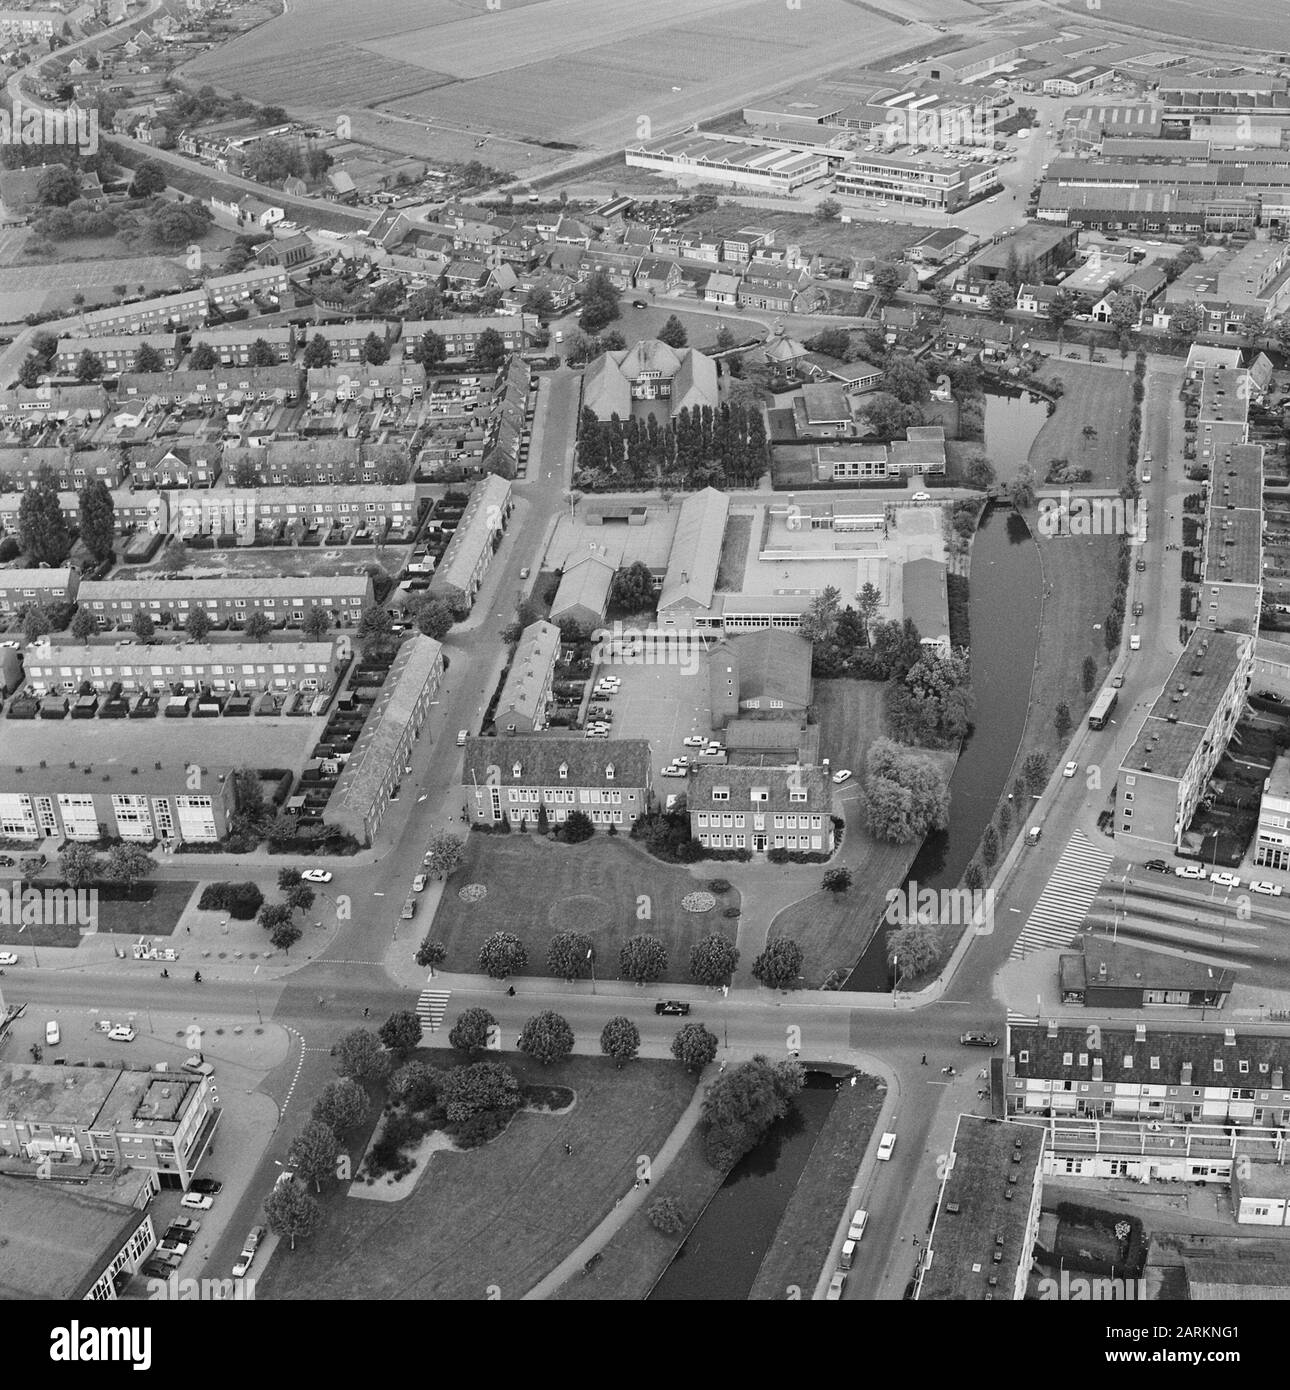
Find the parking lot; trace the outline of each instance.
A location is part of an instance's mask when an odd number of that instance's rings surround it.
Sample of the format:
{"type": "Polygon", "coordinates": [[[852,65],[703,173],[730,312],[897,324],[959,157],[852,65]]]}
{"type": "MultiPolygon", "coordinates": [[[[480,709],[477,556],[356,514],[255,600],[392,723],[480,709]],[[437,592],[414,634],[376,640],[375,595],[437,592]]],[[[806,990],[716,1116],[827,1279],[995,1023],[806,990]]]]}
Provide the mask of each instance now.
{"type": "Polygon", "coordinates": [[[686,783],[681,778],[657,780],[662,769],[682,754],[696,762],[697,749],[684,747],[685,737],[710,734],[710,714],[707,653],[698,642],[685,642],[667,652],[660,646],[651,663],[648,653],[636,660],[622,661],[597,667],[596,679],[609,674],[622,680],[619,692],[610,698],[596,696],[592,705],[606,706],[612,711],[611,738],[647,738],[651,744],[656,789],[660,794],[685,789],[686,783]]]}

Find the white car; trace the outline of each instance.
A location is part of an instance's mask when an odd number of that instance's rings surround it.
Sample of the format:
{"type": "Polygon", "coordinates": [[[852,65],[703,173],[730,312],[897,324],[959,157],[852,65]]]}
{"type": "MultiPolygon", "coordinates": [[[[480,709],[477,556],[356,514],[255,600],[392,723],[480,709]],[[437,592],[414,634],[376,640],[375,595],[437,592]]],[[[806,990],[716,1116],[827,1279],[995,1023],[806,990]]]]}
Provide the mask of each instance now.
{"type": "Polygon", "coordinates": [[[930,494],[925,491],[917,491],[912,496],[911,500],[915,502],[928,502],[932,500],[930,494]]]}
{"type": "Polygon", "coordinates": [[[181,1200],[181,1206],[195,1210],[209,1210],[213,1205],[213,1200],[211,1196],[189,1191],[181,1200]]]}
{"type": "Polygon", "coordinates": [[[720,745],[710,745],[700,750],[699,757],[717,757],[723,755],[725,751],[724,747],[720,745]]]}
{"type": "Polygon", "coordinates": [[[683,746],[701,748],[706,747],[707,741],[705,737],[694,735],[683,738],[683,746]]]}
{"type": "Polygon", "coordinates": [[[1253,881],[1249,884],[1251,891],[1270,896],[1281,896],[1283,891],[1281,886],[1268,881],[1253,881]]]}
{"type": "Polygon", "coordinates": [[[1217,885],[1232,888],[1239,888],[1241,881],[1239,877],[1226,871],[1216,871],[1209,875],[1210,881],[1217,885]]]}
{"type": "Polygon", "coordinates": [[[661,769],[661,775],[665,777],[687,777],[687,768],[671,765],[661,769]]]}
{"type": "Polygon", "coordinates": [[[327,884],[331,882],[333,878],[332,872],[318,869],[309,869],[302,872],[301,879],[306,882],[322,884],[327,884]]]}
{"type": "Polygon", "coordinates": [[[109,1040],[115,1041],[130,1042],[134,1041],[136,1034],[135,1030],[131,1027],[124,1025],[119,1025],[114,1027],[109,1031],[108,1036],[109,1040]]]}
{"type": "Polygon", "coordinates": [[[278,1176],[275,1182],[275,1188],[291,1183],[295,1177],[294,1170],[290,1170],[284,1169],[278,1176]]]}
{"type": "Polygon", "coordinates": [[[59,1045],[61,1038],[60,1026],[57,1021],[50,1020],[46,1023],[45,1030],[45,1041],[47,1046],[55,1046],[59,1045]]]}
{"type": "Polygon", "coordinates": [[[844,783],[851,778],[853,774],[851,770],[847,769],[841,769],[833,774],[832,781],[836,784],[840,784],[844,783]]]}
{"type": "Polygon", "coordinates": [[[17,965],[19,961],[17,954],[10,952],[0,952],[0,966],[8,966],[17,965]]]}
{"type": "Polygon", "coordinates": [[[419,874],[414,877],[412,884],[413,891],[419,893],[425,890],[427,879],[425,874],[419,874]]]}
{"type": "Polygon", "coordinates": [[[886,1132],[882,1135],[876,1158],[881,1161],[886,1161],[890,1159],[894,1150],[897,1136],[892,1132],[886,1132]]]}
{"type": "Polygon", "coordinates": [[[861,1240],[867,1225],[867,1210],[859,1209],[853,1214],[846,1239],[855,1242],[861,1240]]]}
{"type": "Polygon", "coordinates": [[[1195,864],[1187,864],[1175,866],[1175,875],[1181,878],[1190,879],[1205,879],[1206,873],[1203,866],[1195,864]]]}
{"type": "Polygon", "coordinates": [[[239,1278],[245,1276],[250,1268],[255,1256],[255,1250],[244,1250],[239,1255],[232,1268],[232,1275],[239,1278]]]}
{"type": "Polygon", "coordinates": [[[1141,637],[1137,634],[1133,634],[1130,638],[1130,650],[1137,651],[1141,649],[1141,637]]]}
{"type": "Polygon", "coordinates": [[[1152,480],[1152,476],[1149,470],[1143,472],[1141,479],[1143,484],[1150,484],[1152,480]]]}
{"type": "Polygon", "coordinates": [[[997,203],[998,199],[997,195],[988,198],[988,203],[992,204],[997,203]]]}
{"type": "Polygon", "coordinates": [[[1073,778],[1079,770],[1079,766],[1077,762],[1073,760],[1064,765],[1063,774],[1063,778],[1073,778]]]}

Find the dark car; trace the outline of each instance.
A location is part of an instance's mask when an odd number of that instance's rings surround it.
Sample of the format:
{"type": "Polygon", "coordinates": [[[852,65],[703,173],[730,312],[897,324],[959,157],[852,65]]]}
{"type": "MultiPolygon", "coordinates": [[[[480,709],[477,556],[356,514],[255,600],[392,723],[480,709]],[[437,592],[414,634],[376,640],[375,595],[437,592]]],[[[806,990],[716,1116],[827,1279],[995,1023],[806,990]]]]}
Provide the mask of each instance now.
{"type": "Polygon", "coordinates": [[[172,1271],[172,1267],[168,1264],[156,1259],[148,1259],[140,1268],[140,1273],[151,1278],[168,1279],[172,1271]]]}
{"type": "Polygon", "coordinates": [[[1138,559],[1135,564],[1135,570],[1138,572],[1145,572],[1147,567],[1145,560],[1141,559],[1138,559]]]}
{"type": "Polygon", "coordinates": [[[1156,859],[1145,862],[1144,867],[1150,871],[1168,874],[1172,874],[1173,870],[1172,866],[1164,860],[1156,859]]]}
{"type": "Polygon", "coordinates": [[[977,1032],[968,1032],[961,1035],[960,1041],[962,1045],[989,1048],[997,1047],[1000,1040],[998,1036],[977,1032]]]}
{"type": "Polygon", "coordinates": [[[689,1014],[691,1006],[688,1002],[673,1000],[656,1001],[655,1008],[656,1015],[668,1015],[685,1016],[689,1014]]]}
{"type": "Polygon", "coordinates": [[[632,308],[643,309],[647,307],[646,301],[641,299],[636,299],[632,301],[632,308]]]}
{"type": "Polygon", "coordinates": [[[196,1178],[190,1184],[188,1190],[203,1195],[217,1196],[222,1190],[222,1182],[209,1178],[196,1178]]]}

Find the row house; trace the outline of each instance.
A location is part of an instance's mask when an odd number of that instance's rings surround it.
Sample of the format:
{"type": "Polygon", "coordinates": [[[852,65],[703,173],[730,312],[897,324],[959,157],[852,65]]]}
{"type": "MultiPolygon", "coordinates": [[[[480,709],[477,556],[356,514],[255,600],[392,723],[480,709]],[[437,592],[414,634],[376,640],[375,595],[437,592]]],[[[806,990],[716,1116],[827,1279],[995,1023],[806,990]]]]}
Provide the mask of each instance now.
{"type": "Polygon", "coordinates": [[[574,277],[558,272],[547,270],[531,273],[523,273],[519,275],[511,297],[517,307],[522,307],[530,295],[540,291],[549,294],[554,311],[558,314],[568,309],[576,300],[577,282],[574,277]]]}
{"type": "Polygon", "coordinates": [[[205,329],[193,335],[192,348],[205,345],[213,350],[220,363],[229,366],[247,366],[257,344],[266,345],[273,354],[276,363],[289,364],[295,355],[296,343],[293,327],[259,327],[253,319],[244,323],[216,329],[205,329]]]}
{"type": "Polygon", "coordinates": [[[364,607],[374,600],[370,576],[354,576],[312,576],[291,578],[167,579],[91,581],[81,585],[77,597],[104,629],[129,627],[138,613],[146,613],[156,622],[171,621],[182,627],[190,611],[201,607],[215,626],[242,627],[253,612],[263,613],[274,626],[301,626],[309,612],[318,607],[327,611],[337,627],[355,627],[364,607]]]}
{"type": "Polygon", "coordinates": [[[647,255],[641,257],[636,271],[634,287],[638,290],[647,290],[655,293],[668,294],[675,293],[681,286],[684,278],[679,264],[673,259],[657,256],[647,255]]]}
{"type": "Polygon", "coordinates": [[[193,643],[103,646],[43,641],[28,648],[25,664],[26,681],[40,695],[77,693],[86,685],[101,693],[117,687],[126,695],[166,691],[195,693],[209,689],[221,693],[256,693],[268,690],[325,693],[333,688],[346,669],[348,658],[342,645],[328,641],[306,642],[207,644],[193,643]]]}
{"type": "Polygon", "coordinates": [[[474,353],[480,337],[485,332],[491,330],[499,334],[507,352],[522,351],[530,345],[539,328],[537,316],[529,314],[467,317],[438,320],[407,320],[402,325],[402,343],[405,357],[409,355],[428,332],[433,332],[443,339],[448,358],[457,360],[470,357],[474,353]]]}
{"type": "Polygon", "coordinates": [[[442,557],[431,586],[432,593],[460,591],[468,606],[473,603],[505,530],[513,507],[511,482],[495,474],[491,474],[475,485],[457,527],[442,557]]]}
{"type": "Polygon", "coordinates": [[[424,727],[442,684],[446,666],[441,643],[418,633],[403,642],[323,812],[323,824],[341,829],[363,844],[371,843],[412,758],[415,741],[424,727]]]}
{"type": "Polygon", "coordinates": [[[216,277],[205,282],[204,287],[211,305],[220,309],[237,306],[260,294],[283,295],[289,287],[289,280],[285,268],[272,265],[263,265],[247,268],[233,274],[216,277]]]}
{"type": "Polygon", "coordinates": [[[380,364],[363,363],[345,367],[309,368],[307,374],[308,397],[311,404],[332,404],[341,400],[418,399],[424,394],[426,382],[425,367],[408,359],[380,364]]]}
{"type": "Polygon", "coordinates": [[[44,477],[50,477],[59,490],[78,490],[91,481],[101,480],[110,488],[116,488],[125,481],[129,468],[127,457],[121,450],[93,449],[75,451],[63,446],[33,446],[29,447],[0,448],[0,480],[6,488],[25,490],[35,486],[44,477]]]}
{"type": "Polygon", "coordinates": [[[54,605],[72,602],[77,598],[80,575],[75,565],[56,569],[0,569],[0,615],[12,616],[30,604],[54,605]]]}
{"type": "Polygon", "coordinates": [[[189,445],[156,444],[135,453],[131,461],[131,485],[138,489],[179,489],[212,487],[220,476],[221,464],[221,446],[216,441],[197,441],[189,445]]]}
{"type": "Polygon", "coordinates": [[[228,486],[305,486],[376,480],[375,476],[365,479],[360,441],[344,438],[320,438],[305,440],[276,440],[264,446],[231,446],[224,449],[221,475],[228,486]]]}
{"type": "Polygon", "coordinates": [[[205,371],[184,370],[169,372],[147,373],[126,372],[118,379],[117,400],[164,406],[190,404],[206,406],[217,404],[241,405],[250,402],[290,404],[301,398],[303,369],[287,364],[260,367],[238,366],[234,371],[222,366],[205,371]]]}
{"type": "Polygon", "coordinates": [[[373,332],[381,340],[388,342],[392,340],[394,326],[382,320],[358,320],[347,323],[317,325],[301,331],[304,341],[311,342],[320,335],[327,343],[331,351],[333,363],[357,362],[362,359],[364,346],[367,339],[373,332]]]}
{"type": "Polygon", "coordinates": [[[415,527],[420,506],[415,485],[335,485],[323,489],[300,487],[217,488],[174,499],[174,529],[178,535],[248,533],[253,535],[258,528],[297,523],[311,532],[321,526],[364,527],[384,535],[387,530],[408,531],[415,527]]]}
{"type": "MultiPolygon", "coordinates": [[[[192,757],[127,767],[108,756],[96,767],[92,753],[87,761],[60,766],[19,765],[0,768],[0,833],[11,839],[32,843],[47,839],[94,843],[106,839],[216,843],[224,838],[237,803],[233,768],[203,767],[199,788],[194,786],[192,757]]],[[[125,1072],[118,1075],[147,1078],[152,1074],[125,1072]]],[[[185,1086],[189,1083],[171,1075],[171,1085],[185,1086]]],[[[130,1147],[130,1164],[135,1162],[134,1147],[130,1147]]]]}
{"type": "Polygon", "coordinates": [[[727,305],[733,305],[737,303],[740,287],[740,280],[739,276],[722,273],[714,273],[709,275],[704,286],[703,295],[705,302],[727,305]]]}
{"type": "MultiPolygon", "coordinates": [[[[121,534],[128,534],[141,529],[153,534],[166,534],[169,529],[169,506],[164,496],[158,493],[137,492],[130,488],[117,488],[111,493],[116,531],[121,534]]],[[[22,493],[0,493],[0,535],[19,535],[22,493]]],[[[79,525],[80,500],[78,491],[60,490],[57,494],[61,514],[71,526],[79,525]]]]}
{"type": "Polygon", "coordinates": [[[141,334],[137,335],[106,335],[89,340],[84,338],[59,338],[55,355],[55,368],[60,375],[71,375],[75,373],[82,354],[88,350],[101,361],[103,373],[113,376],[133,369],[140,352],[145,347],[155,352],[167,370],[176,368],[181,354],[180,340],[177,334],[141,334]]]}
{"type": "Polygon", "coordinates": [[[1015,306],[1019,311],[1038,314],[1047,312],[1049,307],[1062,292],[1060,287],[1040,284],[1023,284],[1018,288],[1015,306]]]}
{"type": "Polygon", "coordinates": [[[548,708],[553,696],[554,672],[560,655],[562,639],[560,627],[539,619],[526,627],[521,634],[496,707],[495,724],[498,730],[508,734],[538,732],[546,726],[548,708]]]}
{"type": "Polygon", "coordinates": [[[195,329],[206,323],[209,307],[206,290],[199,288],[172,295],[80,313],[78,323],[84,335],[92,338],[156,332],[171,329],[195,329]]]}
{"type": "Polygon", "coordinates": [[[584,278],[596,274],[604,274],[615,287],[624,291],[633,289],[641,260],[633,254],[612,250],[602,250],[597,247],[584,252],[581,258],[581,273],[584,278]]]}
{"type": "MultiPolygon", "coordinates": [[[[681,258],[717,265],[721,259],[724,239],[720,234],[703,231],[683,231],[675,234],[675,249],[673,253],[681,258]]],[[[669,247],[672,240],[669,236],[669,247]]]]}
{"type": "Polygon", "coordinates": [[[832,852],[834,846],[831,783],[822,768],[800,766],[764,768],[726,766],[699,768],[689,784],[688,805],[692,836],[709,848],[745,849],[758,853],[780,848],[792,852],[832,852]]]}
{"type": "Polygon", "coordinates": [[[0,395],[0,418],[9,423],[30,420],[33,416],[83,423],[103,418],[110,405],[108,394],[101,383],[81,385],[40,386],[31,388],[19,387],[0,395]]]}
{"type": "Polygon", "coordinates": [[[520,451],[525,439],[536,388],[531,367],[517,355],[511,357],[499,377],[490,406],[484,444],[483,465],[487,471],[509,478],[515,477],[519,470],[520,451]]]}
{"type": "Polygon", "coordinates": [[[773,229],[757,228],[749,227],[724,235],[721,254],[724,261],[735,264],[744,265],[749,263],[758,249],[773,245],[775,238],[773,229]]]}
{"type": "Polygon", "coordinates": [[[629,826],[647,812],[651,783],[651,750],[647,740],[586,740],[579,738],[534,739],[518,736],[467,740],[463,766],[463,796],[473,823],[493,825],[506,821],[517,827],[538,823],[542,810],[551,825],[561,825],[575,809],[585,814],[598,826],[629,826]]]}
{"type": "Polygon", "coordinates": [[[810,283],[810,277],[803,271],[776,271],[755,265],[739,282],[737,301],[740,306],[784,313],[793,312],[799,295],[810,283]]]}

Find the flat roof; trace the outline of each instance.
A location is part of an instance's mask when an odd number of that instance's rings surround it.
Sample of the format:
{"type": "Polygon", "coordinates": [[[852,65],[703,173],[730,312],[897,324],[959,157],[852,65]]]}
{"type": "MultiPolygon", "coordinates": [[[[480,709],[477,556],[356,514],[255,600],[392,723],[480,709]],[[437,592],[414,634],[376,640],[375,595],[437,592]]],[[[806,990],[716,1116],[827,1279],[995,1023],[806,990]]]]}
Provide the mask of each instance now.
{"type": "Polygon", "coordinates": [[[1230,991],[1235,978],[1235,971],[1210,966],[1198,960],[1131,946],[1089,936],[1085,938],[1083,951],[1061,954],[1060,959],[1061,988],[1097,986],[1126,989],[1157,989],[1230,991]]]}

